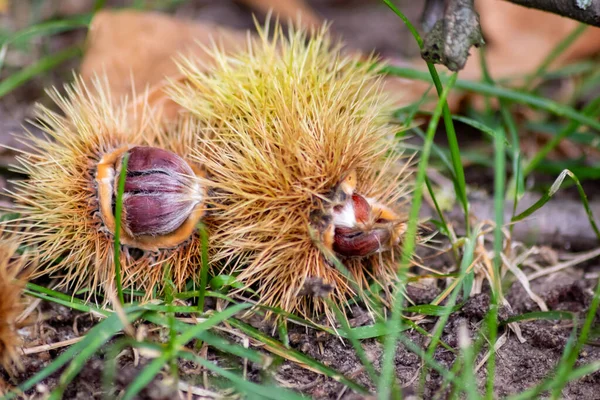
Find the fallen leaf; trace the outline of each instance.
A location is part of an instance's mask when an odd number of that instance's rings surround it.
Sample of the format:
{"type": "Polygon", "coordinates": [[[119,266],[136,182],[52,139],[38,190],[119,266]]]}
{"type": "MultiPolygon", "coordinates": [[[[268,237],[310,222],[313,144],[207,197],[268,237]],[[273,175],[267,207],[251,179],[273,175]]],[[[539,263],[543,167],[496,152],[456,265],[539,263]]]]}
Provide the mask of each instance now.
{"type": "MultiPolygon", "coordinates": [[[[490,74],[495,81],[511,77],[510,85],[520,85],[526,75],[534,73],[544,60],[577,26],[579,22],[558,15],[516,5],[507,1],[493,0],[476,0],[476,7],[479,14],[485,42],[486,61],[490,74]]],[[[600,28],[590,27],[550,65],[554,68],[582,59],[600,54],[600,28]]],[[[459,74],[459,79],[478,81],[482,79],[480,49],[474,48],[464,68],[459,74]]],[[[468,99],[477,107],[483,103],[483,98],[472,93],[466,94],[454,89],[449,95],[447,100],[451,110],[455,111],[468,99]]],[[[408,85],[410,95],[415,95],[414,102],[430,85],[419,82],[413,82],[408,85]]],[[[392,82],[387,85],[390,91],[400,92],[407,81],[392,82]]],[[[437,100],[436,91],[431,90],[431,100],[425,103],[422,108],[432,110],[437,100]]],[[[407,64],[426,71],[426,63],[418,57],[407,64]]],[[[444,70],[444,66],[437,66],[438,70],[444,70]]]]}
{"type": "MultiPolygon", "coordinates": [[[[243,48],[250,37],[248,33],[227,28],[214,24],[188,21],[153,12],[141,12],[129,11],[103,11],[96,14],[90,26],[85,56],[80,71],[83,78],[89,85],[96,76],[105,76],[110,86],[112,99],[117,101],[135,93],[141,94],[147,89],[149,102],[165,120],[172,120],[182,109],[163,92],[169,81],[183,79],[178,69],[176,61],[181,55],[193,56],[208,69],[213,62],[209,54],[203,49],[216,43],[224,50],[234,52],[243,48]]],[[[426,86],[421,83],[391,76],[386,83],[399,105],[408,105],[421,96],[426,86]]]]}
{"type": "Polygon", "coordinates": [[[267,13],[271,11],[280,18],[281,21],[297,21],[298,17],[300,18],[301,25],[305,27],[318,27],[323,23],[322,19],[315,13],[311,7],[302,0],[243,0],[247,5],[263,12],[263,13],[267,13]]]}
{"type": "Polygon", "coordinates": [[[134,93],[140,94],[148,89],[150,102],[162,110],[166,119],[172,118],[179,110],[178,106],[167,98],[163,91],[169,79],[182,79],[175,61],[179,55],[193,56],[208,67],[213,62],[205,49],[215,44],[232,52],[238,49],[246,42],[247,34],[208,23],[195,23],[152,12],[128,11],[102,11],[95,16],[90,26],[87,42],[87,49],[80,71],[84,80],[89,83],[97,76],[105,76],[109,83],[113,100],[121,99],[134,93]]]}
{"type": "MultiPolygon", "coordinates": [[[[82,75],[88,82],[96,73],[106,74],[115,99],[148,89],[151,104],[161,110],[163,118],[172,119],[181,109],[164,94],[164,89],[169,79],[181,79],[175,60],[179,55],[194,56],[207,67],[211,65],[211,58],[202,46],[211,46],[213,41],[227,51],[239,51],[250,37],[245,33],[214,24],[188,21],[152,12],[118,11],[104,11],[97,14],[92,22],[88,38],[88,46],[81,70],[82,75]]],[[[479,13],[486,42],[486,52],[489,69],[494,79],[525,75],[534,71],[551,51],[577,26],[578,22],[549,13],[526,8],[500,0],[478,0],[476,4],[479,13]]],[[[563,65],[571,61],[591,56],[600,52],[600,29],[589,27],[556,61],[553,66],[563,65]]],[[[276,1],[270,0],[245,0],[248,4],[264,11],[270,6],[275,7],[274,14],[293,18],[296,9],[309,13],[301,22],[304,26],[313,26],[321,21],[301,0],[276,1]]],[[[391,77],[385,81],[385,87],[395,98],[399,106],[408,105],[421,97],[430,86],[426,83],[391,77]]],[[[478,50],[474,50],[460,74],[461,79],[479,80],[482,76],[478,50]]],[[[465,94],[453,90],[448,100],[451,109],[457,110],[465,98],[465,94]]],[[[425,63],[419,58],[407,63],[416,68],[426,69],[425,63]]],[[[430,102],[425,104],[425,108],[432,108],[437,98],[433,89],[430,102]]]]}
{"type": "MultiPolygon", "coordinates": [[[[504,78],[513,75],[520,75],[534,72],[549,53],[577,27],[578,22],[558,15],[516,5],[507,1],[489,0],[477,0],[476,4],[487,45],[487,59],[491,75],[496,79],[504,78]]],[[[588,27],[586,31],[570,46],[561,54],[553,65],[563,65],[568,62],[598,54],[600,50],[600,28],[588,27]]],[[[471,57],[467,67],[461,74],[461,78],[472,79],[479,79],[481,75],[478,55],[476,51],[471,57]]]]}

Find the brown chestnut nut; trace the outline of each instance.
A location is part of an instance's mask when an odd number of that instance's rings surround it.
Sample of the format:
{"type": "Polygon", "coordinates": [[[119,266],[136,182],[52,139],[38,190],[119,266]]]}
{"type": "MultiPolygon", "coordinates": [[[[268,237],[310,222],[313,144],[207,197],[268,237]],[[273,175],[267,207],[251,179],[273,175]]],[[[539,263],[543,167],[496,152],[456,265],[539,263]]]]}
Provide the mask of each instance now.
{"type": "Polygon", "coordinates": [[[121,223],[122,243],[145,250],[173,247],[186,240],[192,235],[197,223],[204,213],[205,191],[200,181],[202,171],[174,153],[155,147],[136,146],[129,148],[122,148],[104,156],[98,166],[96,179],[98,186],[98,194],[101,213],[106,228],[114,235],[115,227],[114,214],[118,184],[124,155],[129,153],[123,196],[123,209],[121,223]]]}

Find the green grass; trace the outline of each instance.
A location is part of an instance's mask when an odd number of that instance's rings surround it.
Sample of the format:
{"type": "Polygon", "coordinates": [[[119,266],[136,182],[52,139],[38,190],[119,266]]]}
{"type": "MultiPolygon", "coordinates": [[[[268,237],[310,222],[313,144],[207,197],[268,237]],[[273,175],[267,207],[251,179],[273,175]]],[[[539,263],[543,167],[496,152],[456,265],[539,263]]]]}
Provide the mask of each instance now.
{"type": "Polygon", "coordinates": [[[13,74],[0,82],[0,98],[5,96],[28,81],[40,75],[53,69],[68,60],[81,55],[81,48],[77,45],[76,47],[68,48],[55,54],[47,56],[39,60],[35,63],[13,74]]]}
{"type": "MultiPolygon", "coordinates": [[[[341,309],[329,302],[340,326],[324,326],[274,308],[242,301],[229,293],[236,285],[235,277],[223,274],[212,275],[207,263],[211,239],[202,225],[197,230],[202,242],[202,267],[196,280],[190,283],[186,292],[176,293],[169,284],[169,272],[165,272],[165,294],[152,304],[126,302],[121,285],[119,227],[115,236],[115,280],[120,306],[101,308],[91,302],[32,283],[27,284],[24,294],[101,318],[82,338],[3,398],[16,398],[19,392],[31,390],[51,376],[59,376],[50,398],[59,399],[92,357],[103,357],[106,364],[104,374],[105,390],[111,390],[118,370],[117,355],[126,348],[155,353],[121,395],[125,399],[132,399],[161,373],[165,372],[176,381],[188,379],[178,368],[181,362],[192,362],[210,371],[207,390],[248,398],[299,399],[304,396],[278,384],[275,378],[278,366],[285,362],[296,364],[340,383],[346,390],[375,395],[382,400],[402,398],[401,382],[396,379],[395,350],[400,346],[417,355],[422,363],[416,386],[420,396],[424,396],[428,374],[435,373],[441,376],[440,398],[495,399],[497,365],[500,361],[494,347],[512,322],[570,320],[573,324],[572,335],[559,361],[547,378],[520,393],[515,393],[510,399],[536,399],[542,394],[559,399],[565,386],[600,370],[600,362],[594,360],[578,365],[579,356],[593,334],[596,312],[600,306],[600,281],[596,286],[590,305],[583,318],[566,311],[531,312],[500,320],[499,312],[503,299],[502,289],[514,279],[510,274],[503,275],[501,254],[505,248],[505,234],[502,229],[508,222],[518,223],[543,207],[562,188],[568,176],[576,187],[593,229],[600,239],[599,231],[581,181],[600,178],[595,170],[583,160],[569,160],[569,170],[563,170],[563,164],[548,160],[549,154],[566,139],[590,148],[600,149],[600,98],[591,99],[581,108],[575,100],[564,104],[542,97],[536,84],[546,78],[578,76],[581,83],[577,94],[583,95],[600,86],[595,63],[583,62],[553,70],[550,66],[586,29],[581,25],[552,50],[521,87],[510,87],[511,80],[496,80],[487,70],[485,51],[480,57],[484,78],[479,82],[460,80],[460,74],[440,75],[434,65],[428,65],[428,71],[387,66],[383,71],[390,75],[429,82],[439,96],[433,113],[421,110],[426,97],[397,112],[397,117],[413,122],[419,117],[429,117],[426,130],[416,126],[410,131],[422,141],[418,146],[418,164],[407,232],[388,311],[369,293],[357,293],[374,311],[377,319],[369,325],[352,327],[341,309]],[[418,279],[408,274],[416,245],[419,213],[425,193],[429,195],[437,212],[436,221],[440,234],[448,244],[456,265],[454,270],[436,277],[448,283],[446,290],[430,304],[407,305],[405,294],[406,284],[418,279]],[[365,372],[365,379],[359,379],[349,371],[340,372],[326,363],[303,353],[290,343],[290,330],[295,325],[330,335],[338,335],[355,354],[365,372]],[[459,312],[469,298],[476,280],[476,267],[483,266],[480,242],[488,242],[491,306],[472,338],[461,327],[457,348],[443,341],[444,328],[455,312],[459,312]],[[490,225],[469,220],[469,188],[464,169],[467,162],[493,170],[494,222],[490,225]],[[426,174],[434,165],[451,180],[458,204],[464,215],[465,233],[458,234],[437,198],[435,182],[426,174]],[[554,184],[528,209],[516,214],[516,205],[530,177],[553,171],[554,184]],[[485,110],[471,110],[469,115],[452,115],[446,103],[447,95],[457,90],[479,94],[487,100],[485,110]],[[288,322],[276,325],[278,338],[251,325],[242,316],[249,310],[260,315],[270,312],[288,322]],[[482,148],[475,151],[459,147],[456,123],[467,125],[481,133],[482,148]],[[521,136],[535,131],[548,133],[550,140],[526,159],[522,148],[521,136]],[[143,326],[155,327],[164,333],[162,341],[153,336],[141,339],[129,336],[128,328],[143,326]],[[370,359],[363,346],[368,340],[380,342],[383,355],[379,363],[370,359]],[[522,121],[515,117],[516,108],[537,110],[535,121],[522,121]],[[449,369],[436,358],[440,350],[454,355],[455,361],[449,369]],[[244,360],[260,371],[260,379],[247,379],[244,360]],[[198,352],[203,345],[220,357],[218,362],[201,357],[198,352]],[[448,145],[442,145],[434,141],[442,119],[448,145]],[[504,221],[506,199],[515,200],[511,220],[504,221]],[[482,356],[489,352],[483,373],[474,371],[482,356]],[[426,326],[412,320],[417,315],[435,322],[426,326]],[[420,336],[424,344],[413,341],[411,334],[420,336]],[[221,305],[217,309],[207,306],[216,302],[221,305]]],[[[81,55],[81,45],[46,56],[18,72],[3,65],[4,78],[0,84],[0,97],[8,96],[29,80],[40,79],[66,61],[81,55]]],[[[91,14],[55,21],[36,21],[29,27],[4,38],[3,51],[28,48],[32,38],[82,28],[90,22],[91,14]]],[[[417,29],[392,1],[382,0],[413,33],[418,44],[423,45],[417,29]]],[[[119,225],[127,162],[124,158],[119,184],[115,215],[119,225]]],[[[156,9],[172,8],[179,0],[155,3],[156,9]]],[[[135,1],[130,6],[146,10],[151,2],[135,1]]],[[[339,260],[332,259],[334,266],[344,274],[350,274],[339,260]]],[[[104,1],[95,1],[95,11],[105,7],[104,1]]]]}
{"type": "Polygon", "coordinates": [[[114,253],[115,275],[115,281],[118,298],[121,304],[125,304],[122,286],[122,279],[120,255],[121,253],[121,245],[120,241],[123,206],[123,197],[125,186],[129,156],[127,151],[123,156],[121,164],[121,168],[118,180],[118,184],[116,196],[115,215],[114,253]]]}
{"type": "Polygon", "coordinates": [[[208,232],[205,226],[201,224],[198,230],[201,238],[202,264],[202,268],[200,272],[200,280],[198,290],[198,309],[201,313],[204,309],[204,305],[205,291],[208,285],[208,280],[209,266],[208,261],[209,253],[208,255],[209,243],[208,232]]]}
{"type": "Polygon", "coordinates": [[[412,200],[412,204],[401,260],[398,273],[399,277],[394,293],[395,297],[391,317],[388,323],[390,332],[385,339],[383,364],[377,392],[380,399],[387,399],[391,393],[395,350],[402,321],[401,317],[403,298],[402,291],[406,281],[406,273],[414,252],[421,202],[427,164],[437,126],[443,109],[447,107],[445,101],[453,82],[441,93],[442,94],[430,121],[425,142],[421,153],[412,200]]]}

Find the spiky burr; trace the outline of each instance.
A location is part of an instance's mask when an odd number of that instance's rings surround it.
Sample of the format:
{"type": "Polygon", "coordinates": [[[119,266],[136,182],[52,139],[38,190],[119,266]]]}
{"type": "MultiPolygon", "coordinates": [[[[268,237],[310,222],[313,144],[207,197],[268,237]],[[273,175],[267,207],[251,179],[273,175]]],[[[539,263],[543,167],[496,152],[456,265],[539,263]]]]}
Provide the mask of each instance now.
{"type": "Polygon", "coordinates": [[[205,219],[211,233],[212,265],[225,265],[247,287],[251,286],[262,303],[309,316],[326,309],[324,300],[301,295],[313,292],[305,287],[311,281],[333,286],[332,298],[341,304],[354,294],[354,288],[332,262],[333,253],[340,258],[358,286],[365,289],[372,277],[384,285],[395,278],[406,221],[403,204],[410,190],[411,176],[409,165],[393,138],[399,127],[393,124],[391,103],[382,92],[382,85],[372,59],[361,60],[342,54],[341,45],[331,42],[325,28],[308,37],[304,32],[291,30],[288,35],[277,25],[271,33],[268,26],[259,31],[259,39],[248,44],[247,50],[231,56],[215,48],[211,52],[216,64],[205,72],[194,59],[183,59],[180,64],[187,83],[173,85],[170,96],[191,113],[206,134],[194,156],[195,160],[206,167],[212,195],[208,201],[213,210],[205,219]]]}
{"type": "Polygon", "coordinates": [[[24,286],[23,273],[23,259],[15,256],[16,251],[18,247],[18,243],[6,235],[0,237],[0,367],[12,374],[20,366],[19,359],[19,347],[23,343],[17,330],[20,324],[18,320],[24,309],[25,305],[22,295],[24,286]]]}
{"type": "Polygon", "coordinates": [[[16,232],[19,241],[39,254],[39,267],[33,271],[33,277],[48,275],[58,278],[60,287],[76,291],[85,288],[91,296],[108,287],[114,288],[115,275],[114,260],[114,239],[117,223],[115,216],[118,183],[124,156],[128,155],[123,201],[120,257],[124,290],[143,290],[149,296],[155,288],[159,292],[166,276],[180,289],[201,270],[200,242],[196,232],[197,224],[205,212],[205,189],[202,182],[204,174],[200,166],[189,159],[189,153],[196,141],[193,127],[183,122],[177,126],[165,127],[157,123],[158,118],[144,105],[143,98],[134,99],[136,107],[130,107],[127,102],[116,104],[111,101],[106,81],[97,80],[93,91],[78,79],[73,85],[66,87],[66,97],[55,91],[49,93],[62,114],[38,106],[39,127],[47,134],[42,138],[30,134],[26,137],[31,149],[18,157],[17,171],[29,177],[16,183],[16,189],[11,195],[15,200],[15,210],[21,217],[7,224],[7,228],[16,232]]]}

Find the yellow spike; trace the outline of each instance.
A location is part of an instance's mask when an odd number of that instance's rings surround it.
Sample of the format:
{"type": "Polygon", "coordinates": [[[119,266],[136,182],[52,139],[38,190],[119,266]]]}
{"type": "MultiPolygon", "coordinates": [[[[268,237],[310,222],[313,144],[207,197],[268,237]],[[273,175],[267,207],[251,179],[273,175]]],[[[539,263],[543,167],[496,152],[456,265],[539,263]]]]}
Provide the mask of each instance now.
{"type": "MultiPolygon", "coordinates": [[[[411,177],[409,163],[402,155],[393,152],[399,145],[392,139],[399,128],[392,123],[392,105],[382,91],[381,79],[374,68],[374,59],[361,60],[343,54],[339,43],[331,43],[326,27],[308,37],[305,31],[290,29],[286,34],[279,24],[270,27],[272,36],[260,29],[258,39],[249,42],[246,50],[232,56],[222,52],[216,47],[211,50],[216,65],[205,73],[192,59],[183,59],[179,65],[186,78],[185,84],[173,83],[169,92],[172,98],[191,113],[206,135],[199,137],[200,145],[193,158],[206,167],[215,196],[208,200],[214,211],[205,220],[211,231],[211,264],[225,263],[246,287],[252,286],[261,302],[310,317],[316,312],[327,311],[323,299],[298,296],[307,278],[318,278],[334,287],[332,298],[339,303],[354,294],[349,284],[318,247],[328,252],[333,244],[331,218],[336,202],[344,202],[354,191],[365,197],[377,199],[394,219],[397,224],[405,222],[402,201],[410,191],[411,177]]],[[[392,249],[360,258],[348,258],[343,261],[360,286],[366,288],[371,275],[384,283],[395,279],[400,243],[395,241],[392,249]]],[[[392,237],[404,231],[395,226],[392,237]]]]}
{"type": "MultiPolygon", "coordinates": [[[[22,341],[17,331],[20,325],[18,319],[25,307],[22,295],[22,291],[24,286],[23,277],[23,271],[24,259],[19,257],[15,257],[15,253],[18,247],[18,243],[4,234],[0,239],[0,366],[10,373],[14,373],[20,366],[19,359],[20,355],[18,348],[22,345],[22,341]]],[[[2,391],[0,387],[0,395],[2,391]]]]}
{"type": "MultiPolygon", "coordinates": [[[[169,130],[163,127],[155,120],[149,107],[143,107],[133,119],[127,102],[119,105],[111,103],[106,80],[97,80],[93,92],[77,77],[73,85],[66,87],[67,96],[63,97],[56,90],[49,93],[64,115],[59,115],[40,105],[37,116],[47,137],[41,138],[28,133],[26,138],[32,150],[22,152],[18,158],[19,164],[14,169],[30,177],[16,183],[16,189],[12,195],[17,205],[12,211],[21,215],[18,219],[4,223],[5,229],[15,232],[18,241],[39,254],[39,265],[33,272],[33,277],[48,275],[58,278],[60,287],[74,291],[87,288],[91,297],[107,287],[115,287],[113,224],[107,227],[102,218],[113,211],[108,197],[108,205],[99,203],[99,190],[95,177],[99,175],[98,164],[107,154],[139,146],[160,147],[182,158],[196,171],[195,165],[188,156],[196,142],[194,125],[186,121],[169,130]]],[[[120,254],[124,290],[144,290],[148,298],[154,289],[161,289],[165,271],[169,269],[177,289],[182,289],[189,278],[197,276],[201,265],[201,246],[199,238],[192,227],[188,229],[191,220],[186,220],[182,226],[186,227],[185,237],[181,237],[183,228],[170,235],[167,244],[155,236],[139,236],[135,238],[124,235],[120,254]]],[[[204,212],[195,206],[193,219],[193,226],[204,212]]],[[[144,104],[143,99],[132,102],[144,104]]]]}

